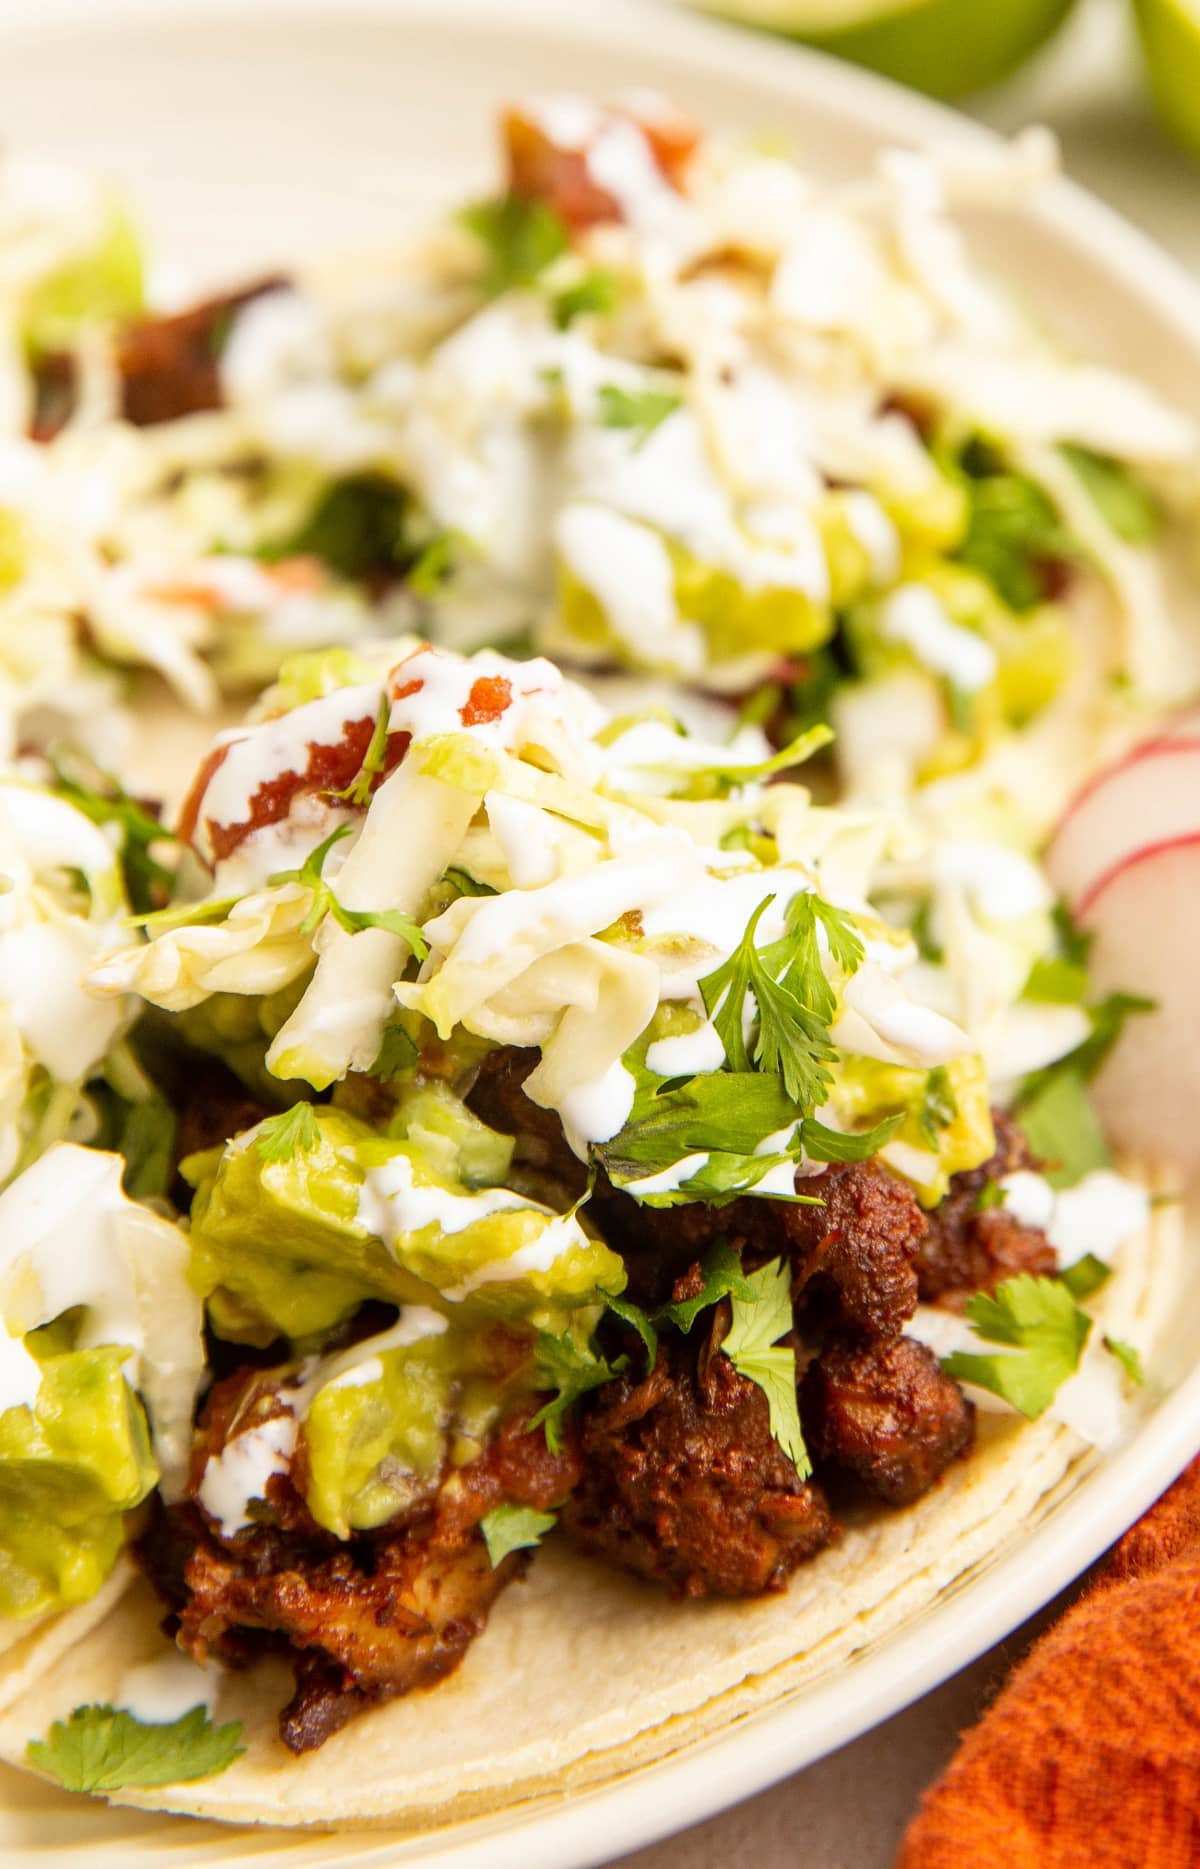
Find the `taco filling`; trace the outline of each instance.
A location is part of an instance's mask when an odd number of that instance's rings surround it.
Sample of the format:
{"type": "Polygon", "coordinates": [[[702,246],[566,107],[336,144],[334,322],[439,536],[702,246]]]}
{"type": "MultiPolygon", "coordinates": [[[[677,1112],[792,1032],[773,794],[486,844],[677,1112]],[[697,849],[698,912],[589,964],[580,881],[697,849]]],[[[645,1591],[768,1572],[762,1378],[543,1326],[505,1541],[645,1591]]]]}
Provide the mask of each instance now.
{"type": "MultiPolygon", "coordinates": [[[[456,655],[409,640],[358,658],[288,665],[245,725],[220,735],[181,808],[177,899],[140,917],[145,937],[90,964],[97,1004],[143,1007],[125,1044],[175,1126],[160,1185],[187,1223],[174,1237],[184,1313],[205,1315],[204,1394],[184,1462],[157,1490],[149,1452],[118,1509],[153,1495],[132,1527],[135,1556],[163,1600],[167,1634],[198,1661],[240,1669],[282,1650],[296,1674],[278,1729],[292,1751],[313,1749],[355,1713],[449,1673],[546,1536],[687,1598],[769,1594],[837,1538],[846,1501],[902,1510],[972,1451],[977,1401],[1041,1414],[1088,1358],[1106,1364],[1056,1246],[1055,1212],[1109,1171],[1056,1194],[1016,1117],[1000,1110],[1095,1044],[1096,1010],[1036,1006],[1027,989],[1063,940],[1041,875],[1012,845],[971,842],[972,889],[957,880],[955,845],[916,819],[815,803],[799,776],[822,736],[796,741],[780,759],[749,730],[732,747],[707,743],[659,716],[614,718],[546,661],[456,655]],[[958,958],[966,926],[992,945],[995,965],[982,1003],[958,958]],[[1021,1051],[1019,1080],[988,1067],[1021,1051]],[[985,886],[993,871],[1011,885],[999,906],[985,886]],[[965,1346],[938,1359],[947,1327],[965,1346]]],[[[9,1186],[7,1239],[25,1238],[37,1179],[117,1162],[64,1141],[9,1186]]],[[[93,1310],[56,1265],[30,1336],[93,1310]]],[[[79,1344],[132,1337],[89,1320],[79,1344]]],[[[127,1372],[134,1419],[153,1391],[127,1372]]]]}
{"type": "Polygon", "coordinates": [[[1041,867],[1043,837],[1084,769],[1200,678],[1171,610],[1171,568],[1200,496],[1193,426],[1129,378],[1063,358],[972,265],[953,214],[1030,188],[1049,166],[1037,138],[997,155],[892,153],[862,182],[824,188],[783,156],[702,136],[657,100],[605,107],[560,97],[506,114],[504,185],[378,274],[270,280],[169,313],[146,304],[137,236],[100,190],[66,198],[0,171],[0,417],[0,1465],[0,1650],[117,1592],[132,1560],[162,1632],[157,1656],[77,1714],[103,1756],[146,1726],[187,1729],[157,1777],[72,1776],[62,1723],[28,1757],[79,1789],[188,1783],[230,1767],[239,1731],[207,1722],[215,1697],[292,1669],[273,1704],[284,1748],[311,1755],[355,1716],[437,1684],[461,1665],[503,1593],[560,1551],[668,1618],[712,1614],[715,1650],[731,1652],[715,1603],[777,1596],[995,1451],[1022,1417],[1069,1429],[1072,1454],[1122,1437],[1153,1331],[1134,1303],[1103,1309],[1150,1217],[1148,1191],[1113,1168],[1088,1085],[1148,1000],[1093,984],[1088,946],[1041,867]],[[114,777],[139,726],[184,714],[227,720],[146,799],[114,777]]]}

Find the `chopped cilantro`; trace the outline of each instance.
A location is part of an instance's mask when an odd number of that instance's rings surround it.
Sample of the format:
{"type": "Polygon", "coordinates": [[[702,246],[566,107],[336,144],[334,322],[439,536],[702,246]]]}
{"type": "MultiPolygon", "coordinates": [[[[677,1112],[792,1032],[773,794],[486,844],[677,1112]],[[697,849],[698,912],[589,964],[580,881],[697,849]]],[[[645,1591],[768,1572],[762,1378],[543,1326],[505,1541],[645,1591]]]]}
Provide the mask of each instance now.
{"type": "Polygon", "coordinates": [[[780,1079],[756,1072],[719,1071],[696,1076],[679,1085],[643,1072],[629,1120],[617,1136],[594,1151],[610,1176],[620,1181],[638,1179],[668,1169],[687,1155],[712,1151],[751,1156],[764,1137],[796,1124],[799,1115],[780,1079]]]}
{"type": "Polygon", "coordinates": [[[410,499],[403,489],[380,475],[364,474],[337,481],[322,493],[299,528],[259,549],[257,556],[268,563],[299,556],[315,557],[338,576],[355,581],[401,568],[410,551],[405,531],[410,499]]]}
{"type": "Polygon", "coordinates": [[[367,1074],[386,1082],[411,1070],[417,1063],[419,1056],[418,1046],[403,1025],[393,1021],[385,1025],[378,1053],[367,1074]]]}
{"type": "Polygon", "coordinates": [[[837,1001],[823,969],[817,929],[823,928],[835,964],[852,974],[863,960],[863,945],[850,917],[811,893],[801,892],[788,905],[785,936],[761,951],[754,940],[758,925],[773,897],[765,897],[753,914],[738,949],[718,968],[698,984],[733,1071],[748,1072],[755,1065],[766,1074],[780,1076],[788,1096],[805,1112],[822,1104],[833,1081],[828,1068],[838,1057],[829,1032],[837,1001]],[[752,1044],[748,1044],[742,1015],[748,992],[753,995],[756,1013],[752,1044]]]}
{"type": "Polygon", "coordinates": [[[565,330],[579,316],[591,313],[605,314],[612,310],[617,300],[618,283],[614,274],[605,268],[591,267],[578,281],[554,294],[551,300],[554,323],[559,330],[565,330]]]}
{"type": "Polygon", "coordinates": [[[154,854],[155,847],[179,843],[176,835],[161,824],[153,812],[131,797],[114,778],[97,767],[85,767],[74,755],[59,754],[54,761],[56,789],[63,798],[97,825],[115,825],[121,833],[120,858],[129,904],[137,914],[152,911],[156,900],[161,902],[174,883],[174,872],[154,854]]]}
{"type": "Polygon", "coordinates": [[[391,708],[390,695],[385,691],[381,697],[373,730],[358,773],[347,787],[330,792],[325,796],[346,801],[366,809],[370,802],[374,780],[383,770],[386,762],[391,708]]]}
{"type": "Polygon", "coordinates": [[[980,1293],[967,1300],[967,1316],[975,1333],[983,1340],[1012,1347],[996,1354],[956,1352],[942,1360],[950,1375],[997,1394],[1030,1419],[1042,1415],[1064,1381],[1076,1371],[1093,1322],[1078,1306],[1062,1280],[1023,1273],[1003,1282],[992,1296],[980,1293]]]}
{"type": "Polygon", "coordinates": [[[443,881],[452,888],[457,896],[480,897],[495,895],[497,891],[491,886],[476,879],[461,867],[451,867],[444,872],[443,881]]]}
{"type": "Polygon", "coordinates": [[[1030,478],[1002,467],[989,450],[986,456],[969,450],[964,460],[970,505],[967,533],[955,556],[963,563],[987,578],[1010,609],[1026,613],[1044,601],[1046,586],[1044,571],[1047,563],[1078,560],[1080,548],[1059,517],[1050,497],[1030,478]],[[972,473],[976,465],[985,471],[972,473]]]}
{"type": "Polygon", "coordinates": [[[1104,1061],[1131,1015],[1152,1009],[1153,1001],[1117,991],[1087,1010],[1093,1028],[1088,1038],[1065,1058],[1024,1079],[1015,1107],[1032,1150],[1049,1164],[1047,1178],[1055,1188],[1074,1185],[1087,1173],[1108,1165],[1110,1157],[1105,1139],[1088,1097],[1086,1085],[1104,1061]]]}
{"type": "Polygon", "coordinates": [[[640,448],[666,419],[681,406],[681,397],[678,393],[652,389],[631,391],[616,385],[601,385],[597,391],[597,401],[602,427],[631,431],[635,451],[640,448]]]}
{"type": "Polygon", "coordinates": [[[509,193],[503,196],[484,200],[465,206],[458,215],[459,223],[481,243],[486,257],[481,285],[488,297],[535,285],[542,273],[569,248],[568,232],[561,218],[545,200],[509,193]]]}
{"type": "Polygon", "coordinates": [[[1144,1381],[1144,1373],[1139,1353],[1134,1346],[1125,1341],[1106,1334],[1103,1338],[1104,1347],[1114,1356],[1121,1366],[1128,1380],[1135,1386],[1141,1386],[1144,1381]]]}
{"type": "Polygon", "coordinates": [[[556,1522],[556,1514],[506,1502],[496,1507],[480,1521],[480,1528],[486,1544],[491,1568],[496,1569],[508,1555],[519,1549],[535,1547],[556,1522]]]}
{"type": "Polygon", "coordinates": [[[405,581],[408,589],[413,595],[428,599],[434,598],[453,571],[461,557],[476,549],[466,534],[456,529],[448,529],[435,535],[424,545],[407,571],[405,581]]]}
{"type": "Polygon", "coordinates": [[[684,1334],[688,1333],[699,1314],[728,1296],[737,1296],[751,1303],[758,1297],[757,1288],[742,1271],[740,1257],[724,1239],[718,1239],[705,1253],[700,1266],[703,1282],[701,1290],[692,1297],[662,1305],[655,1314],[656,1319],[673,1325],[684,1334]]]}
{"type": "Polygon", "coordinates": [[[254,1147],[261,1158],[268,1162],[284,1162],[292,1159],[297,1152],[308,1152],[316,1146],[320,1134],[313,1106],[308,1101],[300,1101],[289,1110],[264,1119],[258,1126],[254,1139],[254,1147]]]}
{"type": "Polygon", "coordinates": [[[801,1121],[799,1133],[805,1154],[812,1160],[841,1163],[862,1161],[878,1153],[902,1125],[906,1115],[902,1111],[884,1118],[867,1131],[846,1132],[830,1128],[814,1117],[806,1117],[801,1121]]]}
{"type": "Polygon", "coordinates": [[[599,1295],[612,1313],[636,1331],[645,1350],[647,1372],[653,1368],[657,1355],[657,1334],[652,1316],[633,1301],[605,1293],[599,1295]]]}
{"type": "Polygon", "coordinates": [[[797,1400],[795,1351],[777,1342],[794,1328],[790,1276],[786,1263],[777,1259],[749,1276],[746,1282],[754,1290],[751,1298],[734,1293],[731,1297],[732,1323],[720,1347],[739,1373],[760,1387],[767,1397],[772,1434],[803,1480],[813,1471],[802,1434],[797,1400]]]}
{"type": "Polygon", "coordinates": [[[1093,1254],[1087,1253],[1069,1266],[1061,1267],[1058,1275],[1061,1281],[1078,1302],[1082,1302],[1102,1288],[1111,1276],[1111,1268],[1093,1254]]]}
{"type": "Polygon", "coordinates": [[[1076,1069],[1055,1067],[1033,1088],[1022,1093],[1018,1103],[1019,1120],[1032,1152],[1046,1164],[1045,1177],[1056,1188],[1073,1186],[1088,1173],[1107,1166],[1110,1159],[1106,1141],[1088,1097],[1084,1079],[1076,1069]]]}
{"type": "Polygon", "coordinates": [[[959,1113],[949,1074],[943,1065],[928,1072],[924,1094],[917,1119],[920,1133],[932,1151],[937,1152],[940,1146],[940,1133],[954,1123],[959,1113]]]}
{"type": "Polygon", "coordinates": [[[331,847],[353,831],[353,825],[342,824],[311,852],[299,869],[277,872],[268,878],[271,887],[296,882],[312,891],[312,902],[300,926],[301,934],[311,934],[327,914],[346,932],[355,934],[370,928],[381,929],[402,939],[419,960],[426,958],[428,948],[419,928],[410,916],[399,910],[375,911],[358,911],[347,909],[340,903],[331,886],[323,877],[323,868],[331,847]]]}
{"type": "Polygon", "coordinates": [[[556,1394],[536,1412],[528,1425],[530,1431],[544,1425],[547,1445],[552,1452],[560,1452],[562,1445],[562,1419],[568,1408],[584,1394],[610,1380],[626,1366],[623,1358],[612,1364],[580,1344],[568,1332],[561,1335],[539,1330],[534,1349],[534,1378],[540,1388],[557,1390],[556,1394]]]}
{"type": "Polygon", "coordinates": [[[72,1792],[109,1793],[127,1786],[147,1786],[189,1782],[221,1773],[246,1749],[241,1745],[242,1725],[238,1720],[215,1727],[203,1705],[198,1705],[178,1719],[167,1723],[146,1723],[107,1704],[78,1706],[66,1721],[55,1721],[45,1741],[31,1741],[27,1748],[28,1763],[72,1792]]]}
{"type": "Polygon", "coordinates": [[[1117,460],[1067,443],[1061,449],[1101,517],[1110,530],[1129,544],[1148,544],[1156,538],[1162,526],[1162,511],[1152,491],[1138,479],[1132,469],[1117,460]]]}
{"type": "Polygon", "coordinates": [[[981,1213],[1003,1207],[1007,1193],[999,1181],[986,1181],[981,1188],[974,1204],[974,1212],[981,1213]]]}

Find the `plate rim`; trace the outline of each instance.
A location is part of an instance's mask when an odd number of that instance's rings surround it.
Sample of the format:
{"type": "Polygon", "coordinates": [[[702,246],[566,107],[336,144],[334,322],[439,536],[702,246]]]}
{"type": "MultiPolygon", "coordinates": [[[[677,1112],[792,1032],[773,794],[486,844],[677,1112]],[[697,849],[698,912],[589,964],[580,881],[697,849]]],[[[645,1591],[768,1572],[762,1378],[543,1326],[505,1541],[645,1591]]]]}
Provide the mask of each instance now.
{"type": "MultiPolygon", "coordinates": [[[[351,1853],[355,1866],[418,1862],[440,1869],[478,1869],[485,1846],[488,1869],[593,1869],[732,1808],[881,1724],[982,1655],[1076,1579],[1145,1511],[1200,1449],[1200,1367],[1184,1377],[1117,1453],[1107,1456],[1023,1543],[1015,1545],[963,1589],[941,1598],[863,1656],[853,1657],[781,1705],[733,1720],[728,1729],[592,1789],[402,1838],[390,1837],[351,1853]]],[[[417,18],[452,35],[480,24],[515,37],[535,31],[564,45],[610,44],[622,25],[636,26],[642,44],[713,80],[731,71],[771,99],[802,103],[819,89],[824,110],[873,124],[884,141],[915,145],[951,139],[996,147],[997,133],[943,105],[817,52],[652,0],[604,0],[604,6],[562,5],[560,0],[171,0],[170,24],[268,19],[417,18]]],[[[1028,213],[1148,302],[1200,361],[1200,282],[1142,231],[1083,187],[1063,176],[1028,213]]],[[[160,0],[108,0],[102,15],[91,0],[6,0],[0,18],[0,42],[48,40],[77,26],[112,37],[168,18],[160,0]]],[[[343,1861],[334,1836],[325,1863],[343,1861]]]]}

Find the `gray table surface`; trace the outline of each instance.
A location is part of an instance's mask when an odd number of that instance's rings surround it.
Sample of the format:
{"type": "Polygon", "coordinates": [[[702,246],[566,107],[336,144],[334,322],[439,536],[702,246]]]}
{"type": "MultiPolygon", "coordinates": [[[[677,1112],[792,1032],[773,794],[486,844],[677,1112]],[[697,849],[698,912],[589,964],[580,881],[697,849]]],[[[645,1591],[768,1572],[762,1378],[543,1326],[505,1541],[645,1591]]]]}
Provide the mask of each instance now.
{"type": "MultiPolygon", "coordinates": [[[[974,1665],[871,1733],[766,1793],[702,1825],[622,1860],[614,1869],[713,1869],[751,1864],[761,1869],[889,1869],[897,1844],[924,1788],[934,1780],[950,1757],[961,1729],[972,1723],[1040,1626],[1050,1619],[1047,1613],[974,1665]]],[[[1013,83],[979,103],[975,114],[1005,132],[1031,122],[1046,122],[1058,133],[1068,171],[1200,272],[1200,171],[1165,145],[1150,120],[1132,41],[1130,11],[1121,0],[1086,0],[1060,38],[1013,83]]]]}

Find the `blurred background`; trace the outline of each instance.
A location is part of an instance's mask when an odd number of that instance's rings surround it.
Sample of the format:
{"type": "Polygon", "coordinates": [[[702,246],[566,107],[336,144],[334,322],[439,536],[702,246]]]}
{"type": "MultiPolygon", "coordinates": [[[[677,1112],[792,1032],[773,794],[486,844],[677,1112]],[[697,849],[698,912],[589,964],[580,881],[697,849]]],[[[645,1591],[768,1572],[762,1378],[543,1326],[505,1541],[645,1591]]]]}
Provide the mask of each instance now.
{"type": "Polygon", "coordinates": [[[947,99],[1003,132],[1037,121],[1051,124],[1060,138],[1068,171],[1200,271],[1200,0],[1048,0],[706,0],[705,10],[778,25],[947,99]]]}

